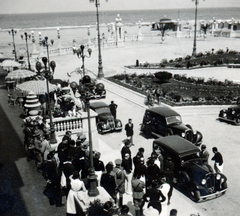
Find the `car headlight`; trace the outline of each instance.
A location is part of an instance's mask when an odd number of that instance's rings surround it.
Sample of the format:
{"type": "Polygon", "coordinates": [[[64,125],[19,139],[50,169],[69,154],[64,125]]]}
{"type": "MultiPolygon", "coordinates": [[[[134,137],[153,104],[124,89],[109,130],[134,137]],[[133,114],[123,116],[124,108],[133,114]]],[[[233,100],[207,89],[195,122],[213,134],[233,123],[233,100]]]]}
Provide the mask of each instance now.
{"type": "Polygon", "coordinates": [[[108,127],[106,126],[108,125],[104,124],[102,125],[103,129],[106,129],[108,127]]]}
{"type": "Polygon", "coordinates": [[[216,179],[219,180],[221,179],[221,175],[219,174],[217,174],[216,179]]]}
{"type": "Polygon", "coordinates": [[[232,111],[233,116],[235,113],[235,111],[232,111]]]}
{"type": "Polygon", "coordinates": [[[183,131],[181,134],[181,137],[185,137],[185,133],[183,131]]]}
{"type": "Polygon", "coordinates": [[[120,127],[121,127],[121,123],[122,122],[118,121],[117,126],[120,127]]]}
{"type": "Polygon", "coordinates": [[[205,185],[207,181],[205,180],[207,179],[202,179],[201,184],[204,185],[205,185]]]}

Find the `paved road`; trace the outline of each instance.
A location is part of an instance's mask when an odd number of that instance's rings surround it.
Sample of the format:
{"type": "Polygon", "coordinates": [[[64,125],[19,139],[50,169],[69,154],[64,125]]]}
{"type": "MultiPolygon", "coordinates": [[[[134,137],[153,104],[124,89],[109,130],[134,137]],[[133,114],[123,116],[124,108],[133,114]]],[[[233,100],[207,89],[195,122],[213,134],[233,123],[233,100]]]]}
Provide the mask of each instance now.
{"type": "MultiPolygon", "coordinates": [[[[195,213],[200,212],[200,215],[213,216],[238,215],[237,211],[239,208],[239,195],[240,183],[238,179],[239,175],[236,171],[236,165],[240,163],[239,154],[240,147],[239,144],[239,140],[237,135],[240,129],[239,126],[235,126],[224,122],[218,122],[217,117],[220,109],[228,107],[226,106],[200,106],[192,107],[174,107],[173,109],[180,113],[184,123],[192,125],[193,129],[200,130],[203,134],[203,143],[206,144],[211,157],[213,156],[212,147],[216,146],[222,154],[224,158],[224,173],[228,178],[228,184],[229,188],[226,194],[219,198],[202,203],[197,204],[188,199],[183,194],[175,193],[175,198],[176,202],[183,202],[187,204],[182,209],[181,206],[177,206],[180,211],[180,215],[189,215],[185,213],[192,212],[188,208],[192,209],[195,213]]],[[[107,89],[107,98],[105,99],[106,103],[110,103],[110,101],[113,97],[118,106],[117,116],[122,120],[123,124],[127,124],[127,119],[131,117],[135,126],[135,131],[134,140],[135,146],[131,148],[134,155],[139,147],[144,147],[146,151],[145,154],[145,159],[151,154],[151,148],[153,139],[147,139],[140,135],[139,130],[139,124],[141,123],[145,108],[143,104],[143,96],[136,94],[133,96],[128,90],[121,88],[116,89],[115,85],[107,82],[103,81],[107,89]],[[112,92],[115,88],[116,94],[112,92]],[[132,98],[133,102],[127,98],[132,98]]],[[[120,133],[116,133],[101,135],[100,139],[104,141],[108,146],[107,152],[115,152],[112,155],[107,157],[109,160],[118,154],[121,148],[121,142],[125,137],[125,130],[120,133]]],[[[213,164],[210,160],[210,164],[213,165],[213,164]]]]}

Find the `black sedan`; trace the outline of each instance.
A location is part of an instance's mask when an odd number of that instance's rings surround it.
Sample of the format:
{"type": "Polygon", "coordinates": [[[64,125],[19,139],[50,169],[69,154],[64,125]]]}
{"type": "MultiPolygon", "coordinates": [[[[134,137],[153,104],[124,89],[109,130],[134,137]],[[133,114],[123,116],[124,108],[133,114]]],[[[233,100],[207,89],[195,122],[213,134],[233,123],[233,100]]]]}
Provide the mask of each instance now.
{"type": "Polygon", "coordinates": [[[194,144],[198,146],[202,143],[202,134],[198,131],[194,131],[190,125],[186,124],[186,125],[182,123],[182,120],[180,114],[168,107],[164,106],[161,106],[152,108],[146,110],[144,115],[140,130],[146,135],[150,136],[159,137],[173,135],[178,135],[188,140],[194,144]]]}
{"type": "MultiPolygon", "coordinates": [[[[192,200],[196,202],[204,201],[218,197],[224,194],[227,190],[227,179],[225,175],[221,173],[214,173],[212,168],[209,164],[204,164],[202,160],[199,156],[199,148],[193,145],[188,141],[178,136],[174,135],[173,136],[165,137],[157,139],[153,142],[153,147],[155,150],[157,146],[160,149],[165,162],[171,160],[173,165],[171,165],[174,178],[174,187],[186,195],[192,200]]],[[[169,172],[168,163],[164,162],[163,172],[169,172]]]]}
{"type": "Polygon", "coordinates": [[[109,105],[101,101],[97,101],[99,102],[94,102],[90,104],[90,108],[95,111],[98,115],[96,119],[97,129],[99,134],[102,134],[107,132],[116,131],[122,131],[122,124],[121,120],[117,119],[114,119],[114,118],[110,111],[109,105]]]}

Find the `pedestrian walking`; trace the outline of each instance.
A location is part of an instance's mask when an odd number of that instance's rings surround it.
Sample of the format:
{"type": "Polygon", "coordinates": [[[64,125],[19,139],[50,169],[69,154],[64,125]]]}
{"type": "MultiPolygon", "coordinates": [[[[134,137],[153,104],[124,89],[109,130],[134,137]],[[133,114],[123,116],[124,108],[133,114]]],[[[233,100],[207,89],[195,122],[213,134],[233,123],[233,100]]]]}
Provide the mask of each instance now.
{"type": "Polygon", "coordinates": [[[199,154],[199,155],[202,160],[204,164],[208,164],[209,154],[209,153],[206,149],[206,145],[202,144],[201,146],[201,150],[199,154]]]}
{"type": "Polygon", "coordinates": [[[161,216],[168,216],[168,202],[170,205],[170,202],[171,196],[169,196],[170,188],[171,190],[170,184],[167,183],[167,181],[166,177],[162,177],[161,180],[161,184],[159,188],[160,189],[162,193],[167,199],[161,203],[162,207],[162,209],[161,216]]]}
{"type": "Polygon", "coordinates": [[[134,129],[133,131],[134,126],[132,122],[132,119],[130,118],[129,117],[128,122],[125,126],[126,135],[128,139],[129,139],[131,143],[133,143],[133,139],[134,129]]]}
{"type": "Polygon", "coordinates": [[[218,150],[217,147],[213,147],[212,150],[214,154],[214,155],[212,159],[214,162],[214,168],[217,174],[218,173],[222,173],[223,171],[223,158],[221,154],[218,150]]]}
{"type": "Polygon", "coordinates": [[[110,162],[106,165],[105,169],[106,167],[106,173],[103,173],[100,180],[100,184],[109,194],[114,200],[116,204],[116,192],[115,194],[116,184],[115,179],[113,175],[111,173],[113,170],[113,166],[112,161],[110,164],[110,162]]]}
{"type": "Polygon", "coordinates": [[[127,153],[126,153],[123,160],[122,161],[122,166],[125,172],[126,180],[127,180],[126,189],[126,193],[129,195],[133,194],[132,193],[131,183],[132,173],[131,175],[132,169],[132,160],[129,154],[127,153]]]}
{"type": "Polygon", "coordinates": [[[47,181],[47,185],[44,191],[44,194],[48,197],[50,205],[55,205],[58,207],[64,206],[62,203],[62,195],[60,182],[61,178],[61,176],[58,171],[56,162],[53,158],[53,154],[48,154],[47,158],[47,162],[43,164],[43,170],[42,174],[46,181],[47,181]]]}
{"type": "Polygon", "coordinates": [[[122,161],[124,158],[126,153],[128,153],[130,156],[131,159],[131,152],[130,147],[132,146],[132,142],[131,144],[130,140],[127,139],[123,141],[124,143],[124,145],[121,150],[122,161]]]}
{"type": "Polygon", "coordinates": [[[113,172],[115,176],[116,188],[115,190],[116,194],[116,199],[118,194],[119,195],[118,204],[119,207],[121,208],[123,204],[123,195],[125,192],[125,174],[121,166],[122,160],[120,159],[116,159],[115,162],[115,167],[113,168],[113,172]]]}
{"type": "Polygon", "coordinates": [[[143,214],[143,207],[145,203],[144,198],[144,193],[145,183],[140,179],[141,177],[141,175],[137,175],[135,179],[132,180],[133,199],[133,201],[135,208],[135,216],[142,216],[143,214]]]}
{"type": "Polygon", "coordinates": [[[118,105],[113,102],[115,101],[111,101],[111,104],[109,105],[110,111],[114,118],[115,120],[116,118],[116,113],[118,105]]]}

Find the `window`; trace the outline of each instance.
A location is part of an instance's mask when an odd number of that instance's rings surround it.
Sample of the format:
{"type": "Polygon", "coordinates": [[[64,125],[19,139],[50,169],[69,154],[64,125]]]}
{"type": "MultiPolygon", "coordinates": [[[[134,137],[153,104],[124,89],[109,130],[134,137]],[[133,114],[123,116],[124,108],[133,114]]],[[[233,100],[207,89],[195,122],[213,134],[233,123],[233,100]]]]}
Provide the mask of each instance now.
{"type": "Polygon", "coordinates": [[[168,125],[169,125],[173,123],[182,123],[181,116],[169,116],[171,117],[166,117],[167,126],[168,125]]]}

